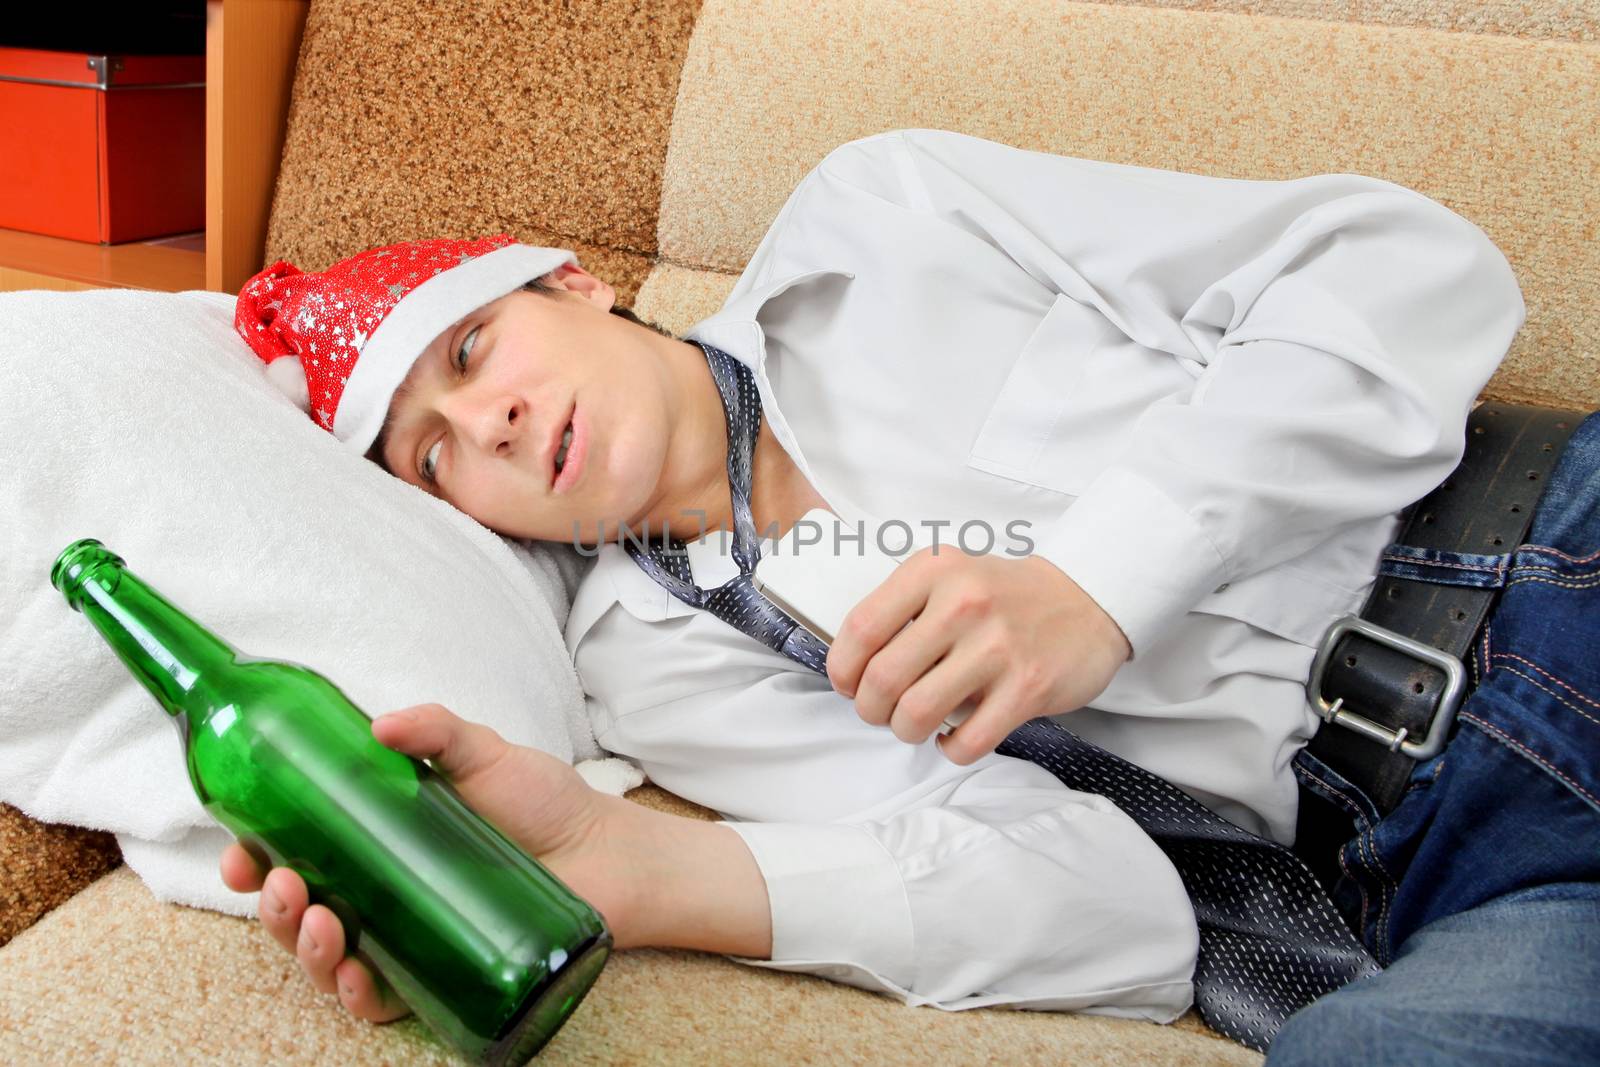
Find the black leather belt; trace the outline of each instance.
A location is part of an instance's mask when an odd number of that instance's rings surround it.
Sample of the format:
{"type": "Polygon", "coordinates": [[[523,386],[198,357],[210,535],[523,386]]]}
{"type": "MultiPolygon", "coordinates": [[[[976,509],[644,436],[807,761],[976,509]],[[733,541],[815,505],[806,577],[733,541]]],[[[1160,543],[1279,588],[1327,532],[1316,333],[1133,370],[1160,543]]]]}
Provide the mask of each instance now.
{"type": "MultiPolygon", "coordinates": [[[[1472,684],[1463,662],[1500,593],[1500,581],[1480,588],[1383,574],[1377,579],[1360,614],[1337,621],[1322,640],[1306,690],[1324,721],[1307,750],[1364,792],[1385,816],[1399,802],[1415,764],[1442,751],[1453,729],[1455,714],[1472,684]]],[[[1489,556],[1511,552],[1524,538],[1548,476],[1582,413],[1491,402],[1480,405],[1469,418],[1464,459],[1443,483],[1411,509],[1396,546],[1489,556]]],[[[1322,798],[1302,789],[1297,849],[1322,876],[1338,847],[1353,836],[1350,817],[1322,798]]]]}

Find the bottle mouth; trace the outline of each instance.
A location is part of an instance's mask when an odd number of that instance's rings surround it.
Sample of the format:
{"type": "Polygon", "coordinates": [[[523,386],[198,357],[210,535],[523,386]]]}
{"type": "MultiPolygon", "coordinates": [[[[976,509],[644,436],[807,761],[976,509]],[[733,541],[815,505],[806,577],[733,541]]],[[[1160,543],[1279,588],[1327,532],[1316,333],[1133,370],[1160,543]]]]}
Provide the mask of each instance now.
{"type": "Polygon", "coordinates": [[[107,563],[120,567],[125,562],[96,539],[82,538],[68,545],[57,557],[51,569],[50,578],[51,584],[67,598],[68,602],[75,610],[79,609],[79,594],[83,583],[94,571],[107,563]]]}

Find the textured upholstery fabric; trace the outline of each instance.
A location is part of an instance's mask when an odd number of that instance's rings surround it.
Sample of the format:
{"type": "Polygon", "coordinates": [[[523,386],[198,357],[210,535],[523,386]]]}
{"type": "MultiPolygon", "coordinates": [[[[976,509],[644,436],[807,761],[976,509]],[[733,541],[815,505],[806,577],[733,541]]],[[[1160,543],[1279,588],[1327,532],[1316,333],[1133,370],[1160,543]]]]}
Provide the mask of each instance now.
{"type": "Polygon", "coordinates": [[[374,245],[419,237],[478,235],[504,229],[525,242],[571,248],[590,271],[610,281],[630,301],[656,250],[655,231],[661,172],[682,60],[697,13],[699,0],[649,0],[621,5],[600,0],[390,2],[386,0],[316,0],[307,18],[265,259],[287,258],[306,269],[322,269],[338,258],[374,245]]]}
{"type": "MultiPolygon", "coordinates": [[[[254,921],[157,903],[129,869],[122,868],[60,907],[0,952],[0,1064],[110,1063],[156,1067],[202,1063],[298,1065],[381,1064],[403,1067],[460,1064],[413,1018],[379,1028],[354,1019],[307,983],[296,962],[254,921]]],[[[1261,1057],[1205,1032],[1189,1017],[1170,1027],[1110,1018],[1030,1012],[909,1010],[899,1002],[805,975],[760,971],[708,954],[672,950],[631,950],[614,956],[579,1009],[535,1061],[542,1067],[690,1064],[790,1067],[795,1064],[1004,1064],[1008,1067],[1106,1067],[1134,1063],[1151,1067],[1246,1067],[1261,1057]]],[[[639,803],[700,819],[714,816],[648,784],[628,794],[639,803]]]]}
{"type": "Polygon", "coordinates": [[[1600,7],[1590,0],[1545,0],[1536,4],[1522,0],[1092,0],[1107,4],[1249,14],[1505,35],[1537,40],[1600,41],[1600,7]]]}
{"type": "Polygon", "coordinates": [[[893,0],[708,0],[695,27],[673,121],[660,210],[660,256],[669,263],[737,274],[796,182],[835,145],[883,130],[911,126],[951,128],[1030,149],[1138,165],[1249,179],[1281,179],[1346,171],[1383,178],[1425,193],[1478,225],[1507,255],[1523,288],[1529,318],[1485,395],[1500,399],[1565,406],[1600,406],[1600,249],[1592,205],[1599,200],[1600,50],[1594,43],[1149,7],[1031,0],[911,6],[893,0]]]}
{"type": "Polygon", "coordinates": [[[1168,0],[1157,4],[1018,0],[950,5],[877,0],[652,0],[642,5],[439,2],[411,10],[370,0],[319,0],[307,24],[267,251],[313,269],[374,244],[429,235],[468,235],[503,228],[528,241],[570,246],[629,303],[656,262],[737,275],[790,189],[835,144],[902,125],[951,128],[1042,151],[1243,178],[1281,179],[1325,172],[1367,173],[1420,190],[1478,224],[1508,256],[1524,288],[1529,319],[1486,396],[1537,403],[1600,404],[1600,253],[1592,213],[1600,148],[1600,4],[1393,0],[1168,0]]]}
{"type": "Polygon", "coordinates": [[[114,836],[77,827],[40,823],[10,805],[0,804],[0,947],[38,919],[122,862],[114,836]]]}

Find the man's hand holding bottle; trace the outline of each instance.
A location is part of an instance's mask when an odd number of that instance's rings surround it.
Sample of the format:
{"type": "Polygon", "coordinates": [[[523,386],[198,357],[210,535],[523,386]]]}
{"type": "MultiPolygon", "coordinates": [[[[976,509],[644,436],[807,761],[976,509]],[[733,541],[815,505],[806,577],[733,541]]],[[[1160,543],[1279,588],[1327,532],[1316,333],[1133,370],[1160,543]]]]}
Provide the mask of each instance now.
{"type": "MultiPolygon", "coordinates": [[[[613,934],[615,947],[626,947],[631,926],[628,890],[639,883],[620,831],[649,809],[593,789],[570,765],[544,751],[510,744],[489,727],[465,721],[439,705],[425,704],[382,716],[372,722],[373,736],[386,747],[431,762],[469,806],[492,823],[600,912],[613,934]]],[[[305,881],[290,867],[270,869],[236,840],[221,857],[223,883],[237,892],[261,891],[258,913],[264,927],[299,963],[319,992],[334,994],[353,1016],[384,1023],[410,1013],[406,1004],[358,958],[347,955],[343,927],[332,910],[309,902],[305,881]]]]}

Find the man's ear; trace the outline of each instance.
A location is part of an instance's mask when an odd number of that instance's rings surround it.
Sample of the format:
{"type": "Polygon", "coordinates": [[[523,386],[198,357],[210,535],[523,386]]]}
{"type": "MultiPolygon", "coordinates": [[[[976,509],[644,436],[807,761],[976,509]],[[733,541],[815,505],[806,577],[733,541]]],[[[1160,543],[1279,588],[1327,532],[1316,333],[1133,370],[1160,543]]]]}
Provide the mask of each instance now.
{"type": "Polygon", "coordinates": [[[598,310],[609,312],[615,304],[616,296],[614,288],[608,283],[590,274],[577,265],[569,263],[556,268],[547,278],[552,287],[583,297],[586,301],[596,306],[598,310]]]}

